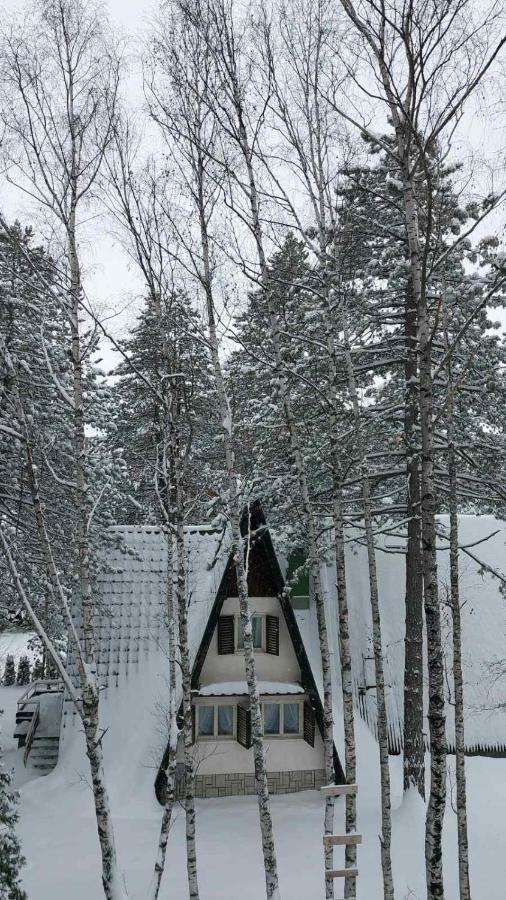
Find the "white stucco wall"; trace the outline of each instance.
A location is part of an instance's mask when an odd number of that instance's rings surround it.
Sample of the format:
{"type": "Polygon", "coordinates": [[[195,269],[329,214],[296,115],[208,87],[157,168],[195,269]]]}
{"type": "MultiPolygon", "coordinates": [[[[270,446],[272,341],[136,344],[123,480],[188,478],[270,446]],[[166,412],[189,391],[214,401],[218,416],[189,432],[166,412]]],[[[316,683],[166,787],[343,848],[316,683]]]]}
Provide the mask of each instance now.
{"type": "MultiPolygon", "coordinates": [[[[253,614],[271,614],[279,617],[279,656],[255,650],[256,673],[259,681],[290,683],[300,683],[301,673],[293,646],[278,599],[274,597],[249,598],[253,614]]],[[[198,774],[254,773],[253,749],[246,750],[234,739],[197,739],[194,749],[198,774]]],[[[306,743],[302,737],[281,736],[265,738],[268,771],[275,772],[324,768],[323,742],[316,726],[314,748],[306,743]]],[[[217,647],[217,629],[215,629],[206,658],[203,665],[200,680],[201,687],[222,682],[244,682],[245,677],[243,652],[238,650],[233,654],[219,655],[217,647]]],[[[239,615],[239,598],[226,598],[221,611],[223,615],[239,615]]],[[[278,702],[307,699],[303,695],[287,696],[262,697],[267,701],[278,702]]],[[[245,700],[245,696],[225,697],[217,697],[216,702],[236,704],[245,700]]],[[[212,698],[206,697],[205,702],[212,703],[212,698]]]]}
{"type": "MultiPolygon", "coordinates": [[[[267,598],[250,598],[252,614],[272,614],[279,617],[279,656],[269,654],[255,650],[255,657],[257,676],[259,680],[298,683],[301,678],[300,670],[292,643],[278,599],[274,597],[267,598]]],[[[234,654],[219,655],[217,648],[217,629],[215,629],[202,670],[200,680],[201,686],[222,681],[241,681],[245,680],[243,652],[239,651],[234,654]]],[[[228,598],[223,602],[222,615],[239,615],[239,598],[228,598]]]]}
{"type": "MultiPolygon", "coordinates": [[[[311,747],[302,737],[282,736],[265,736],[265,742],[268,771],[274,772],[324,768],[323,742],[316,726],[314,747],[311,747]]],[[[197,765],[197,774],[254,773],[253,749],[245,749],[234,739],[198,739],[193,748],[197,765]]],[[[260,699],[273,702],[290,702],[305,699],[305,695],[267,696],[260,699]]],[[[216,703],[228,703],[235,705],[239,702],[244,702],[245,697],[216,697],[216,703]]],[[[205,698],[206,704],[212,703],[212,698],[205,698]]]]}

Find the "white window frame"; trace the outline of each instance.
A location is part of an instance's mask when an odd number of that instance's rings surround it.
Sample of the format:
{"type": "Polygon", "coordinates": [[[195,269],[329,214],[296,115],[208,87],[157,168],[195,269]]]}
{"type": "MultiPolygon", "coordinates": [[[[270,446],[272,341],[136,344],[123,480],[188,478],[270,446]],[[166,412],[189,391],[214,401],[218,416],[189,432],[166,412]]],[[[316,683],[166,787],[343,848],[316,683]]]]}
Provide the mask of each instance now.
{"type": "Polygon", "coordinates": [[[265,698],[261,700],[262,719],[264,722],[264,703],[280,705],[280,729],[279,733],[270,733],[264,732],[264,736],[266,740],[284,738],[293,738],[298,739],[303,737],[303,727],[304,701],[299,699],[299,695],[294,695],[294,700],[286,698],[280,699],[274,697],[270,698],[265,698]],[[299,708],[299,731],[296,733],[285,733],[284,728],[284,704],[297,704],[299,708]]]}
{"type": "Polygon", "coordinates": [[[226,702],[223,700],[214,699],[208,702],[201,702],[195,703],[195,738],[199,741],[211,741],[236,740],[237,730],[237,700],[226,702]],[[214,707],[213,726],[213,735],[201,735],[199,732],[199,709],[203,707],[214,707]],[[218,707],[227,706],[232,707],[232,733],[228,735],[222,735],[218,734],[218,707]]]}
{"type": "MultiPolygon", "coordinates": [[[[251,618],[261,618],[261,631],[262,629],[261,647],[257,648],[253,648],[255,653],[261,653],[265,652],[266,642],[266,614],[258,613],[252,613],[251,618]]],[[[236,619],[235,628],[235,641],[236,653],[240,654],[244,654],[244,649],[239,646],[239,640],[241,633],[241,618],[239,614],[234,618],[236,619]]]]}

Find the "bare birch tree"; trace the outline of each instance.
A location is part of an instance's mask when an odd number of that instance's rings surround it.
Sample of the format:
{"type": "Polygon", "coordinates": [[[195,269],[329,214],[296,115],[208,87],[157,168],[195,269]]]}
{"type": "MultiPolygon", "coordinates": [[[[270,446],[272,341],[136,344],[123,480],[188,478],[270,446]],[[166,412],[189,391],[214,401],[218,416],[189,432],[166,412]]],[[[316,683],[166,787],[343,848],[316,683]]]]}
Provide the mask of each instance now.
{"type": "MultiPolygon", "coordinates": [[[[78,233],[81,209],[90,196],[111,136],[111,115],[118,86],[119,64],[106,45],[104,26],[99,14],[91,5],[85,6],[78,0],[48,0],[33,8],[33,18],[4,36],[3,85],[5,93],[4,116],[12,154],[10,179],[45,209],[61,231],[65,241],[68,272],[67,308],[70,322],[73,381],[73,396],[67,398],[73,417],[75,488],[78,528],[78,575],[81,636],[73,626],[74,647],[77,651],[80,682],[79,708],[84,728],[86,747],[91,769],[98,832],[102,856],[102,877],[104,892],[108,900],[119,900],[127,895],[117,866],[114,835],[103,768],[102,737],[99,733],[99,693],[94,622],[95,602],[92,589],[90,547],[88,530],[90,517],[85,429],[85,400],[83,390],[83,354],[80,325],[80,305],[83,289],[78,233]]],[[[14,562],[3,539],[3,545],[12,575],[25,605],[29,604],[13,568],[14,562]]],[[[43,517],[39,525],[49,558],[51,549],[43,535],[43,517]]],[[[69,690],[68,677],[63,681],[69,690]]],[[[64,591],[59,593],[63,604],[64,591]]]]}
{"type": "Polygon", "coordinates": [[[255,778],[260,820],[267,898],[279,900],[280,894],[268,788],[262,717],[255,665],[251,611],[248,592],[246,557],[250,539],[249,532],[244,536],[241,529],[243,515],[241,494],[235,458],[232,410],[226,387],[220,356],[211,226],[219,183],[213,165],[216,136],[208,106],[212,75],[208,46],[184,18],[179,26],[175,16],[168,28],[176,30],[177,40],[168,41],[156,40],[154,50],[154,74],[148,89],[148,94],[152,116],[162,129],[170,151],[180,163],[180,172],[185,198],[190,201],[199,223],[195,242],[192,234],[184,234],[173,218],[173,225],[187,261],[182,264],[197,282],[204,294],[208,329],[208,339],[219,411],[227,477],[226,511],[231,534],[232,554],[236,572],[246,678],[249,694],[255,778]],[[167,97],[156,77],[165,79],[170,91],[167,97]]]}
{"type": "Polygon", "coordinates": [[[394,887],[391,857],[391,844],[392,834],[389,756],[382,633],[373,521],[368,460],[356,380],[350,344],[346,302],[343,297],[343,322],[344,352],[348,377],[348,388],[353,408],[354,421],[362,485],[364,524],[367,552],[370,601],[371,606],[377,713],[377,726],[380,766],[381,802],[381,815],[382,829],[380,837],[381,857],[383,880],[383,893],[385,900],[394,900],[394,887]]]}
{"type": "MultiPolygon", "coordinates": [[[[456,387],[454,383],[452,358],[450,354],[447,363],[447,420],[450,533],[450,601],[452,625],[453,676],[456,781],[457,787],[457,824],[458,846],[459,892],[460,900],[471,900],[469,868],[465,747],[464,688],[462,654],[462,634],[459,580],[459,541],[457,463],[455,440],[454,410],[456,401],[456,387]]],[[[449,343],[446,335],[447,353],[449,349],[449,343]]]]}
{"type": "MultiPolygon", "coordinates": [[[[272,15],[263,6],[257,29],[264,72],[263,94],[272,112],[272,119],[269,123],[276,135],[281,137],[286,148],[285,167],[300,187],[316,224],[316,238],[303,224],[303,211],[298,209],[277,165],[280,153],[277,147],[270,159],[268,149],[254,148],[253,157],[267,169],[276,189],[279,204],[319,262],[320,277],[316,299],[324,324],[324,345],[328,356],[327,405],[329,444],[329,464],[332,482],[332,500],[331,505],[336,559],[339,639],[345,744],[345,774],[348,783],[356,783],[356,756],[351,655],[344,542],[344,518],[339,433],[338,335],[336,325],[336,295],[332,287],[336,267],[334,237],[337,226],[333,192],[338,166],[335,144],[338,130],[335,117],[320,90],[321,73],[328,68],[328,33],[333,27],[332,6],[323,0],[316,3],[308,3],[302,2],[282,3],[272,15]],[[279,24],[275,29],[271,21],[275,15],[279,24]]],[[[346,832],[357,830],[356,796],[346,795],[346,832]]],[[[355,845],[347,845],[345,852],[346,866],[355,867],[357,851],[355,845]]],[[[301,495],[308,495],[307,516],[310,511],[306,472],[301,470],[301,495]]],[[[332,833],[333,811],[326,806],[325,833],[332,833]]],[[[356,889],[354,878],[345,881],[345,897],[353,897],[356,889]]],[[[327,896],[332,897],[334,889],[331,879],[326,880],[327,896]]],[[[326,869],[333,869],[331,851],[326,858],[326,869]]],[[[322,660],[326,655],[325,643],[321,643],[322,660]]]]}
{"type": "MultiPolygon", "coordinates": [[[[316,604],[323,677],[325,769],[329,781],[333,775],[333,722],[331,673],[324,599],[321,587],[319,558],[315,519],[299,432],[293,411],[285,363],[282,352],[279,323],[271,298],[265,236],[261,208],[261,191],[258,184],[258,148],[266,108],[269,102],[269,95],[257,99],[260,113],[247,100],[248,70],[251,64],[242,46],[243,28],[234,4],[225,0],[212,0],[194,7],[181,3],[187,19],[198,32],[208,48],[217,77],[207,99],[208,109],[213,116],[220,136],[222,156],[217,160],[225,174],[229,206],[250,235],[257,258],[257,274],[253,274],[251,268],[243,262],[242,268],[259,281],[264,294],[268,311],[270,336],[274,353],[272,368],[275,390],[282,408],[296,474],[309,552],[309,563],[316,604]],[[238,153],[242,168],[237,170],[233,161],[238,153]]],[[[352,741],[347,740],[347,758],[346,777],[349,782],[356,780],[354,736],[352,741]]],[[[348,795],[346,803],[346,831],[356,831],[356,809],[354,796],[348,795]]],[[[341,655],[345,662],[344,671],[345,691],[351,683],[351,665],[346,667],[347,634],[345,629],[341,629],[341,655]]],[[[324,829],[330,834],[333,826],[333,800],[326,801],[324,829]]],[[[355,897],[355,878],[346,878],[345,895],[355,897]]],[[[346,860],[351,866],[356,856],[356,846],[346,845],[346,860]]],[[[350,690],[346,710],[347,722],[353,721],[352,699],[350,690]]],[[[339,598],[342,621],[346,614],[344,590],[339,598]]],[[[326,896],[333,896],[333,884],[326,878],[326,896]]],[[[327,851],[325,859],[326,869],[330,864],[331,854],[327,851]]]]}
{"type": "MultiPolygon", "coordinates": [[[[475,22],[467,0],[457,0],[442,7],[438,4],[412,1],[400,8],[394,3],[377,5],[371,0],[354,3],[349,0],[341,0],[341,6],[354,27],[360,46],[354,65],[371,65],[374,79],[395,133],[394,159],[398,167],[409,251],[410,281],[417,313],[418,395],[421,448],[421,531],[429,684],[429,719],[431,754],[431,783],[426,821],[426,870],[427,892],[430,898],[443,898],[442,832],[446,795],[446,743],[440,607],[438,593],[435,515],[432,357],[433,310],[429,298],[430,273],[428,264],[433,226],[434,178],[433,159],[436,148],[450,138],[466,101],[483,79],[506,39],[502,38],[491,50],[487,39],[497,11],[475,22]],[[420,214],[422,201],[426,204],[422,227],[420,214]]],[[[358,127],[387,152],[393,152],[345,107],[340,98],[333,98],[344,120],[358,127]]]]}
{"type": "Polygon", "coordinates": [[[192,392],[189,388],[196,375],[188,369],[194,362],[184,347],[192,341],[195,324],[190,313],[185,312],[186,297],[175,289],[172,257],[169,253],[171,224],[165,213],[167,179],[158,174],[154,160],[150,159],[140,169],[136,157],[138,147],[131,124],[123,117],[115,122],[113,151],[106,157],[110,200],[108,206],[126,234],[129,251],[142,273],[154,319],[160,351],[161,367],[154,367],[153,376],[146,387],[157,407],[156,449],[152,476],[167,537],[167,606],[169,681],[169,750],[166,771],[165,798],[151,898],[155,900],[159,895],[165,865],[167,845],[174,801],[178,738],[176,662],[180,666],[183,711],[181,732],[184,752],[184,793],[188,884],[190,900],[198,900],[199,894],[197,871],[195,799],[195,765],[193,751],[191,692],[191,665],[188,640],[187,574],[184,526],[188,514],[189,498],[185,494],[185,479],[192,450],[192,392]]]}

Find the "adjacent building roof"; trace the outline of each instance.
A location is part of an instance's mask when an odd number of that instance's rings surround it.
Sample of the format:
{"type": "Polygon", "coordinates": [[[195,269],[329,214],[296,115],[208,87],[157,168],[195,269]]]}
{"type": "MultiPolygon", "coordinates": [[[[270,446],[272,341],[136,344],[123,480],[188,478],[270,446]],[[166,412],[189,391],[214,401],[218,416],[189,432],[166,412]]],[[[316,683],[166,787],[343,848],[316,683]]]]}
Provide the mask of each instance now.
{"type": "MultiPolygon", "coordinates": [[[[164,652],[167,644],[167,590],[170,554],[170,543],[164,530],[155,526],[119,526],[113,529],[113,534],[117,539],[107,551],[106,566],[99,578],[101,609],[97,630],[98,671],[102,688],[118,685],[120,679],[135,671],[144,657],[153,652],[164,652]]],[[[190,656],[193,661],[201,642],[228,559],[228,540],[222,531],[206,526],[189,526],[184,529],[187,558],[187,592],[190,656]]]]}
{"type": "MultiPolygon", "coordinates": [[[[506,523],[491,516],[463,516],[459,518],[460,551],[459,562],[464,681],[466,746],[470,753],[506,753],[506,552],[506,523]]],[[[376,550],[385,663],[386,697],[391,752],[399,752],[402,747],[403,711],[405,568],[405,540],[383,534],[376,537],[376,550]]],[[[372,730],[376,734],[376,696],[366,548],[360,538],[360,533],[356,531],[348,535],[346,561],[353,677],[356,706],[372,730]]],[[[449,581],[448,518],[442,515],[439,519],[438,565],[445,672],[447,738],[449,749],[454,750],[453,686],[452,681],[452,622],[448,599],[449,581]]],[[[331,556],[322,569],[331,650],[334,661],[335,689],[339,691],[339,649],[336,620],[337,597],[335,564],[331,556]]],[[[296,612],[305,642],[311,641],[311,658],[316,659],[315,623],[308,622],[312,614],[296,612]]]]}

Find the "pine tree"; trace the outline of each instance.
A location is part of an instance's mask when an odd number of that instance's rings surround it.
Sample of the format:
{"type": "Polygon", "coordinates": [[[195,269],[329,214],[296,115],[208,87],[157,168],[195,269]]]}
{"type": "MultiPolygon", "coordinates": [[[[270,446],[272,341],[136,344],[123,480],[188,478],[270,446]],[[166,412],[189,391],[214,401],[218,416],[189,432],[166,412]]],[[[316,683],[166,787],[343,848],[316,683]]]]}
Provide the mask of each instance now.
{"type": "Polygon", "coordinates": [[[19,685],[26,685],[30,683],[31,677],[31,671],[29,659],[27,655],[22,655],[19,660],[16,683],[19,685]]]}
{"type": "Polygon", "coordinates": [[[16,680],[15,662],[13,655],[7,655],[3,678],[3,686],[11,686],[15,684],[16,680]]]}
{"type": "Polygon", "coordinates": [[[183,292],[171,291],[161,297],[147,297],[138,319],[129,336],[120,344],[124,357],[114,372],[115,383],[111,390],[112,401],[111,416],[105,426],[111,443],[121,456],[128,474],[129,496],[120,495],[121,512],[116,508],[117,518],[124,522],[160,522],[164,519],[160,502],[169,509],[172,501],[167,495],[168,485],[164,484],[163,463],[164,423],[162,419],[162,409],[157,397],[173,387],[174,375],[166,372],[165,354],[172,358],[174,372],[184,375],[178,409],[173,411],[173,416],[185,422],[179,440],[182,449],[191,437],[192,453],[185,466],[184,481],[186,496],[195,502],[216,476],[216,446],[212,439],[214,414],[213,390],[209,378],[209,359],[202,337],[202,324],[192,308],[189,297],[183,292]]]}
{"type": "Polygon", "coordinates": [[[25,859],[22,854],[20,843],[15,830],[19,817],[17,809],[18,794],[11,787],[11,776],[5,769],[3,761],[3,751],[0,745],[0,896],[1,900],[27,900],[27,895],[20,883],[20,870],[25,864],[25,859]]]}
{"type": "Polygon", "coordinates": [[[34,681],[39,680],[44,678],[44,662],[42,658],[38,657],[34,663],[32,675],[32,680],[34,681]]]}

